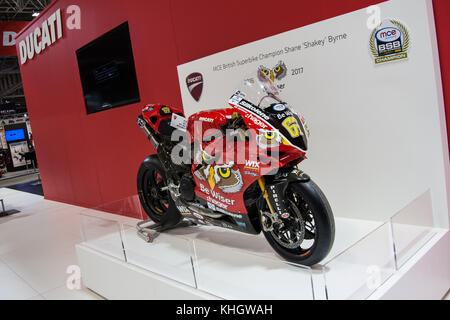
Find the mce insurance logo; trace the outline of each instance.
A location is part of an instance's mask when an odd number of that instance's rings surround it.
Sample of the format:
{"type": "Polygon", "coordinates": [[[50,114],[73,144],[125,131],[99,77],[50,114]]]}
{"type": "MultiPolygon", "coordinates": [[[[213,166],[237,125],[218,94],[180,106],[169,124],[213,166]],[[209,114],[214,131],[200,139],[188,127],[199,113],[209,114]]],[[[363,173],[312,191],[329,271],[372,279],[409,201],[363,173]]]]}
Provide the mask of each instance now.
{"type": "Polygon", "coordinates": [[[408,58],[408,50],[410,46],[410,38],[408,30],[400,21],[387,19],[379,24],[372,32],[370,36],[370,43],[369,41],[370,50],[374,58],[376,64],[384,63],[408,58]]]}

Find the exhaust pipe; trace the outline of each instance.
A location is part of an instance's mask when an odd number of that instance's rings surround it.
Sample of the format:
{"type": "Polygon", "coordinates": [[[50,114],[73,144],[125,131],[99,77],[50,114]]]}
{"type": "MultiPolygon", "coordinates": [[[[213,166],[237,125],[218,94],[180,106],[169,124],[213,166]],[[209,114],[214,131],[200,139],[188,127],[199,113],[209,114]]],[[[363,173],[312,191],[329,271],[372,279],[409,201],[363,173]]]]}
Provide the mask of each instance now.
{"type": "Polygon", "coordinates": [[[224,216],[224,214],[219,213],[215,213],[214,211],[204,208],[198,207],[194,205],[188,203],[184,201],[181,202],[190,210],[195,213],[213,218],[219,218],[224,216]]]}
{"type": "Polygon", "coordinates": [[[171,195],[172,195],[176,198],[177,198],[178,203],[184,206],[189,210],[192,212],[205,216],[213,218],[219,218],[224,216],[225,215],[221,213],[217,213],[210,209],[205,208],[200,206],[197,206],[182,199],[178,193],[178,195],[174,194],[171,191],[171,195]]]}
{"type": "Polygon", "coordinates": [[[143,118],[144,117],[140,116],[137,119],[137,123],[141,128],[144,132],[148,139],[156,149],[157,149],[160,143],[152,132],[153,130],[143,118]]]}
{"type": "Polygon", "coordinates": [[[179,190],[179,186],[174,185],[172,182],[169,182],[167,189],[169,190],[171,198],[176,200],[176,205],[181,205],[185,207],[190,211],[201,215],[206,216],[213,218],[219,218],[224,216],[225,215],[221,213],[217,213],[212,210],[208,208],[204,208],[203,206],[199,205],[198,206],[193,203],[189,202],[182,198],[180,193],[179,190]]]}

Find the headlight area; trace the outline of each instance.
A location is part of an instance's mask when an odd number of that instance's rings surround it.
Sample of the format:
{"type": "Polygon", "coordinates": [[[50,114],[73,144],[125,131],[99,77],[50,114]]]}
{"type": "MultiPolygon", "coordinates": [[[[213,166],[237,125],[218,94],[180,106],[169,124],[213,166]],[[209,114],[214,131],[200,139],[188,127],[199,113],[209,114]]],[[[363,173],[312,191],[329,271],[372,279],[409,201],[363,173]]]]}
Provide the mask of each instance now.
{"type": "Polygon", "coordinates": [[[273,130],[263,130],[261,129],[256,137],[256,142],[258,146],[264,149],[277,147],[281,145],[282,144],[290,144],[280,135],[279,131],[273,130]]]}

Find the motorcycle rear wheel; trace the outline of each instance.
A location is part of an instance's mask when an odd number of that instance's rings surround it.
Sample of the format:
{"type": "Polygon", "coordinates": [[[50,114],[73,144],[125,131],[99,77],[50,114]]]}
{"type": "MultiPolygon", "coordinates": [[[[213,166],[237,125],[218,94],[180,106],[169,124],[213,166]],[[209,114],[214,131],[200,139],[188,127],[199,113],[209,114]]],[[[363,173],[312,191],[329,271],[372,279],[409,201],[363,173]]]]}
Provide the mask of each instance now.
{"type": "Polygon", "coordinates": [[[290,216],[283,220],[285,226],[278,229],[274,226],[274,231],[263,231],[264,235],[269,243],[276,252],[285,259],[292,262],[308,266],[316,264],[325,258],[331,249],[334,241],[335,233],[335,226],[333,214],[330,206],[325,196],[318,186],[311,179],[307,182],[293,182],[289,184],[285,194],[285,198],[289,204],[290,216]]]}
{"type": "Polygon", "coordinates": [[[151,155],[143,161],[139,169],[137,177],[137,186],[140,202],[144,210],[150,219],[157,223],[174,225],[179,222],[182,218],[173,201],[168,190],[161,190],[162,188],[167,187],[167,178],[166,173],[157,155],[151,155]]]}

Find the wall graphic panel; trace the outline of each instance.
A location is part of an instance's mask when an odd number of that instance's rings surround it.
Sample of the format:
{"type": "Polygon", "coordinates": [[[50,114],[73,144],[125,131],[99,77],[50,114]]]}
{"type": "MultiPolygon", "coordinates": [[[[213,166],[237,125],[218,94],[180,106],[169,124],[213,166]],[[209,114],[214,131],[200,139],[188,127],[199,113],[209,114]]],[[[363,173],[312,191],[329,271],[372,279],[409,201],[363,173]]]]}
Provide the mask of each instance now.
{"type": "Polygon", "coordinates": [[[440,71],[433,68],[437,53],[433,48],[434,23],[428,0],[395,0],[380,4],[382,25],[377,29],[366,26],[369,16],[365,9],[360,10],[244,45],[178,66],[179,82],[185,111],[188,115],[204,108],[226,107],[228,99],[244,76],[261,68],[272,78],[286,101],[305,117],[311,131],[309,158],[302,166],[324,190],[337,216],[378,220],[384,220],[431,187],[436,221],[441,226],[448,226],[445,166],[446,143],[442,139],[446,121],[440,114],[442,107],[438,93],[441,84],[435,80],[440,71]],[[185,80],[192,73],[200,73],[203,78],[203,89],[199,102],[192,98],[185,80]]]}

